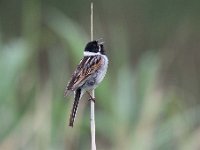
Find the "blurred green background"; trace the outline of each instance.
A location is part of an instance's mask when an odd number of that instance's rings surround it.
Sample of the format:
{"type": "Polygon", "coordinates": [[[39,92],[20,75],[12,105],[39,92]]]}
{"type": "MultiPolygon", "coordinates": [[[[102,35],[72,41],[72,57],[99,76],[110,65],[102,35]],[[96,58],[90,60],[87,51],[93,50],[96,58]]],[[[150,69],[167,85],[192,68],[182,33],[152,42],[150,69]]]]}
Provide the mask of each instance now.
{"type": "MultiPolygon", "coordinates": [[[[200,36],[200,0],[194,0],[121,0],[112,1],[103,0],[94,2],[94,39],[104,38],[106,51],[110,60],[108,72],[105,79],[96,91],[96,141],[98,150],[200,150],[200,36]]],[[[73,97],[63,98],[64,88],[78,62],[82,58],[84,46],[90,39],[90,1],[80,0],[0,0],[0,150],[86,150],[90,149],[90,126],[89,119],[90,108],[87,99],[81,100],[74,128],[68,127],[68,120],[71,108],[73,97]]]]}

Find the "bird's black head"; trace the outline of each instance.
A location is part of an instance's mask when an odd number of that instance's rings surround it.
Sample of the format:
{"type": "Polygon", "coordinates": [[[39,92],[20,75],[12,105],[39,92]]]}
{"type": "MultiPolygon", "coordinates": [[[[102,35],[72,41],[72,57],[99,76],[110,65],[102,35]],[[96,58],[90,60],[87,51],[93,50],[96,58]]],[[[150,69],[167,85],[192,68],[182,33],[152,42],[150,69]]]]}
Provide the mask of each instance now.
{"type": "Polygon", "coordinates": [[[105,50],[104,49],[103,42],[98,41],[100,40],[94,40],[96,41],[92,41],[88,43],[87,44],[84,51],[87,52],[97,53],[101,53],[101,54],[105,55],[105,50]]]}
{"type": "Polygon", "coordinates": [[[94,40],[96,41],[92,41],[88,43],[87,44],[84,51],[86,52],[90,52],[97,53],[99,52],[100,47],[98,43],[98,41],[94,40]]]}
{"type": "Polygon", "coordinates": [[[105,55],[105,50],[103,44],[100,44],[100,53],[104,55],[105,55]]]}

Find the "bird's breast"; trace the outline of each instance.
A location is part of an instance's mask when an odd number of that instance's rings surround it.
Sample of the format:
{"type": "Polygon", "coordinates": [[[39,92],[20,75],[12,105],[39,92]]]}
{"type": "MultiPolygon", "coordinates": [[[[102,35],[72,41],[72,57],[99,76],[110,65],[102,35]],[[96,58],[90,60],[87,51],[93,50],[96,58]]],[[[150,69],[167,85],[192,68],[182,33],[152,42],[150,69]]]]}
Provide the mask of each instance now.
{"type": "Polygon", "coordinates": [[[100,68],[97,72],[96,77],[96,83],[99,84],[104,78],[107,71],[108,64],[108,60],[107,56],[103,56],[105,55],[101,56],[104,61],[104,62],[100,68]]]}

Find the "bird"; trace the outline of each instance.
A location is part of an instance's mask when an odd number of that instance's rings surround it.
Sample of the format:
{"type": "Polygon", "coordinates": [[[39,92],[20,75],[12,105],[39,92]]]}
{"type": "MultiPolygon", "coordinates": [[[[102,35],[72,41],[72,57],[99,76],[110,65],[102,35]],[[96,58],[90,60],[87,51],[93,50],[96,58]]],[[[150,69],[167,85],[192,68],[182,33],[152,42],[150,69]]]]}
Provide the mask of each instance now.
{"type": "Polygon", "coordinates": [[[65,97],[69,95],[69,93],[74,93],[74,101],[71,112],[69,120],[69,126],[73,127],[78,107],[79,101],[85,92],[89,95],[90,99],[94,101],[95,103],[95,98],[90,95],[89,91],[94,89],[97,88],[104,78],[106,74],[108,66],[108,58],[105,52],[105,49],[103,44],[104,43],[99,40],[95,40],[88,42],[85,47],[83,54],[83,57],[73,73],[65,89],[64,94],[65,97]]]}

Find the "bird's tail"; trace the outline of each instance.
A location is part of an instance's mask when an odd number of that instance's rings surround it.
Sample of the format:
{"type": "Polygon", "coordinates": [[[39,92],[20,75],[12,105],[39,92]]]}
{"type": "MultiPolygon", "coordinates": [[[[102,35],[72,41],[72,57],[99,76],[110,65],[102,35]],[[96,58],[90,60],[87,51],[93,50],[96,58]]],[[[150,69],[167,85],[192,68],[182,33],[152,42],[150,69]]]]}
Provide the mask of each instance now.
{"type": "Polygon", "coordinates": [[[81,94],[81,89],[77,89],[75,92],[75,97],[73,105],[70,116],[69,122],[69,126],[73,127],[73,126],[75,119],[77,111],[80,98],[81,94]]]}

